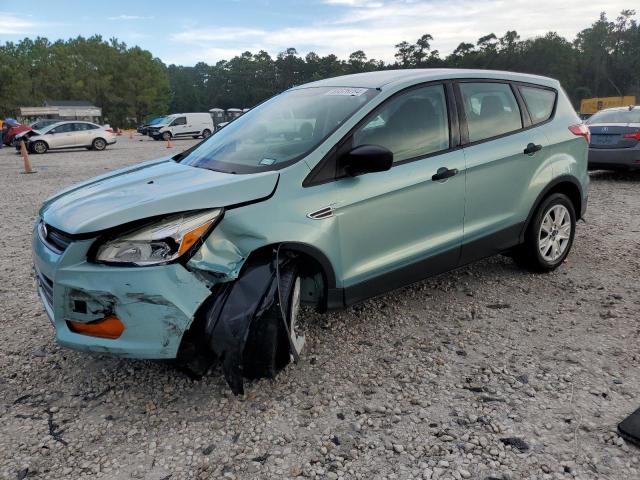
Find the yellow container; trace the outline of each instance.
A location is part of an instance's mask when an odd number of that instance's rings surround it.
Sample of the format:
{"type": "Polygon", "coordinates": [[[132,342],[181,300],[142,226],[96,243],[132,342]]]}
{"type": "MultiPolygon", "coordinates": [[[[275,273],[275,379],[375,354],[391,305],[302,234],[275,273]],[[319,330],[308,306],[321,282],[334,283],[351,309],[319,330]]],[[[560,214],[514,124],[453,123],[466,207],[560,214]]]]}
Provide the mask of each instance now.
{"type": "Polygon", "coordinates": [[[606,97],[583,99],[580,105],[580,114],[593,114],[603,109],[624,106],[635,105],[636,101],[636,96],[618,96],[616,97],[606,97]]]}

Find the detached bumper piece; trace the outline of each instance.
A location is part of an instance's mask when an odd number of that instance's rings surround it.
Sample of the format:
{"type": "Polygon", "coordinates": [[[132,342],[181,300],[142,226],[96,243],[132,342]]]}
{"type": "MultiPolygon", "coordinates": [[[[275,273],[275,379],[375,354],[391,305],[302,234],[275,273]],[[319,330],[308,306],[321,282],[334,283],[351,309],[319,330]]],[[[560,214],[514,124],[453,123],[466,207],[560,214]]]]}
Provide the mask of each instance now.
{"type": "Polygon", "coordinates": [[[290,360],[288,337],[279,300],[280,296],[278,277],[279,272],[283,272],[291,262],[291,258],[270,255],[264,258],[259,258],[244,267],[238,279],[234,282],[222,284],[206,314],[205,323],[205,333],[207,346],[221,361],[225,378],[233,393],[239,395],[244,393],[244,378],[274,377],[278,369],[283,368],[290,360]]]}

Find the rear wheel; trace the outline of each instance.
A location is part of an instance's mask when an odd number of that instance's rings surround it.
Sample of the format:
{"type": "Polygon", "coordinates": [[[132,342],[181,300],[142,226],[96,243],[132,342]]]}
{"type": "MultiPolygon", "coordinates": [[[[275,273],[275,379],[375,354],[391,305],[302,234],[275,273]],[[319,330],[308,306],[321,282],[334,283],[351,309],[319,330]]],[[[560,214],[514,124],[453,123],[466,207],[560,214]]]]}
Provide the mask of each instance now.
{"type": "Polygon", "coordinates": [[[32,147],[32,151],[37,154],[42,154],[46,153],[48,149],[48,145],[43,141],[36,141],[33,145],[32,147]]]}
{"type": "Polygon", "coordinates": [[[202,137],[203,139],[207,139],[211,134],[211,131],[208,129],[204,129],[202,133],[202,137]]]}
{"type": "Polygon", "coordinates": [[[287,328],[283,321],[281,307],[276,304],[257,323],[252,325],[249,332],[243,356],[243,367],[244,375],[249,378],[273,378],[279,370],[289,363],[292,350],[299,356],[305,344],[304,328],[300,320],[301,294],[300,296],[301,281],[296,264],[292,264],[284,268],[280,273],[280,286],[287,328]]]}
{"type": "Polygon", "coordinates": [[[106,146],[106,141],[101,138],[97,138],[93,140],[92,145],[92,149],[99,151],[105,150],[106,146]]]}
{"type": "Polygon", "coordinates": [[[576,219],[574,206],[567,196],[560,193],[551,195],[543,201],[536,211],[529,227],[525,235],[525,242],[515,252],[514,259],[521,265],[533,271],[544,272],[556,269],[566,258],[571,248],[575,234],[576,219]]]}

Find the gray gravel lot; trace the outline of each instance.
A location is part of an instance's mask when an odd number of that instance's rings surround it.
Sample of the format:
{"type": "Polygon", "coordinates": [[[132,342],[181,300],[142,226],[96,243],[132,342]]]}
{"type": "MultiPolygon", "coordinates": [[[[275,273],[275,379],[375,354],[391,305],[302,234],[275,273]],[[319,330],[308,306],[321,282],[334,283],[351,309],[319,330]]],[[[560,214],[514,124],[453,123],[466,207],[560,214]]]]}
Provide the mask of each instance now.
{"type": "MultiPolygon", "coordinates": [[[[123,137],[105,152],[74,151],[32,156],[37,175],[20,175],[21,160],[12,149],[0,149],[0,251],[0,453],[0,478],[78,479],[286,478],[507,479],[640,479],[639,451],[616,435],[616,424],[640,405],[640,357],[638,316],[640,312],[640,174],[593,173],[586,223],[579,223],[575,244],[566,264],[554,273],[539,276],[521,271],[507,257],[496,257],[367,302],[343,312],[322,316],[310,313],[307,351],[301,364],[289,367],[275,380],[249,384],[244,398],[233,397],[218,370],[200,381],[192,381],[165,363],[95,356],[59,348],[36,294],[31,268],[30,231],[42,200],[67,185],[121,166],[167,154],[165,143],[123,137]]],[[[171,154],[195,142],[175,141],[171,154]]]]}

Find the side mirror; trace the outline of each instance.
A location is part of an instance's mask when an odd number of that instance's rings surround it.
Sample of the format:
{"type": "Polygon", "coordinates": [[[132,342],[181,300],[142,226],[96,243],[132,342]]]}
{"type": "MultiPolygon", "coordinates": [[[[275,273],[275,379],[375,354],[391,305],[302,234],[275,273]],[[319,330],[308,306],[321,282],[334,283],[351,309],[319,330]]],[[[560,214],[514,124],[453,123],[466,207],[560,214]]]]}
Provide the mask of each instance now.
{"type": "Polygon", "coordinates": [[[345,172],[350,176],[355,176],[368,173],[380,172],[389,170],[393,163],[393,153],[387,148],[377,145],[362,145],[352,149],[352,150],[345,154],[340,159],[345,172]]]}

